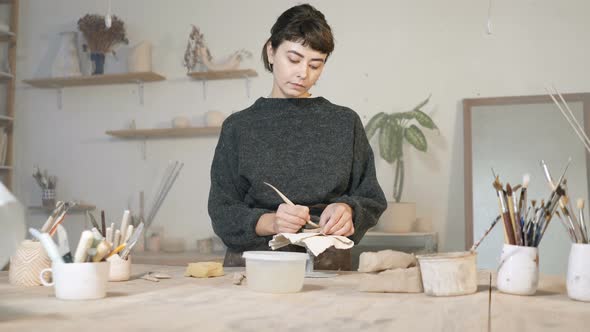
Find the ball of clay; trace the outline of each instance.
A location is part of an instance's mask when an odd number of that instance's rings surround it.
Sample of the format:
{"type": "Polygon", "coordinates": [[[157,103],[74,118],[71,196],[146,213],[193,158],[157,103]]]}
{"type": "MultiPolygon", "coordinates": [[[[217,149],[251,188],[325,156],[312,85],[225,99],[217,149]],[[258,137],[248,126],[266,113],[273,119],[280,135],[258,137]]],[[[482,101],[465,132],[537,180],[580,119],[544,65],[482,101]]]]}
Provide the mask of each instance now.
{"type": "Polygon", "coordinates": [[[185,128],[190,127],[190,120],[188,117],[184,116],[176,116],[178,117],[174,117],[172,121],[172,126],[175,128],[185,128]]]}
{"type": "Polygon", "coordinates": [[[205,120],[206,126],[211,127],[220,127],[225,119],[226,118],[225,114],[219,111],[207,111],[205,115],[205,120]]]}

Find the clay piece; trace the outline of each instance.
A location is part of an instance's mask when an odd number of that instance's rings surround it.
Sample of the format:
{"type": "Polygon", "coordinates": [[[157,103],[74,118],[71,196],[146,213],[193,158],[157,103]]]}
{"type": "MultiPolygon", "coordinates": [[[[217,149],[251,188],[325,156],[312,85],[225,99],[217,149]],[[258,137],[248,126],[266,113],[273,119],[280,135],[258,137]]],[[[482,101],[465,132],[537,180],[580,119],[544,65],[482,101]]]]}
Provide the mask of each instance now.
{"type": "Polygon", "coordinates": [[[416,266],[417,261],[415,255],[392,250],[384,250],[377,252],[362,252],[359,259],[359,265],[358,272],[377,272],[390,269],[405,268],[416,266]]]}
{"type": "Polygon", "coordinates": [[[359,290],[363,292],[375,292],[398,293],[419,293],[423,292],[423,288],[420,271],[418,267],[402,268],[387,270],[377,274],[366,274],[361,280],[359,290]]]}
{"type": "Polygon", "coordinates": [[[241,285],[242,283],[246,278],[245,272],[235,272],[232,277],[232,283],[235,285],[241,285]]]}
{"type": "Polygon", "coordinates": [[[223,267],[221,263],[217,262],[199,262],[197,263],[189,263],[186,271],[184,275],[187,277],[195,277],[200,278],[217,277],[224,275],[223,267]]]}

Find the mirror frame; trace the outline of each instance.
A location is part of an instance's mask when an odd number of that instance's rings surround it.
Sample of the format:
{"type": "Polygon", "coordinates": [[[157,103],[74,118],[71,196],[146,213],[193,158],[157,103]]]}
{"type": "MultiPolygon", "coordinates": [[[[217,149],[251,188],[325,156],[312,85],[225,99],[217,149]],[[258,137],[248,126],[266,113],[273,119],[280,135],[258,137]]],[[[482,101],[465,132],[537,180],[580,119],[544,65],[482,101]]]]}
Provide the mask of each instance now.
{"type": "MultiPolygon", "coordinates": [[[[531,104],[554,104],[549,95],[529,95],[527,96],[493,97],[483,98],[473,98],[463,99],[464,151],[464,191],[465,205],[464,209],[465,213],[465,238],[466,250],[470,249],[474,242],[473,233],[474,222],[473,207],[472,152],[472,116],[473,108],[479,106],[491,106],[531,104]]],[[[581,102],[584,116],[584,129],[586,133],[590,132],[590,93],[569,93],[571,94],[561,94],[568,104],[572,102],[581,102]]],[[[590,167],[587,167],[588,185],[590,193],[590,167]]],[[[586,152],[586,157],[587,165],[590,165],[590,154],[586,152]]],[[[555,106],[558,113],[557,106],[555,106]]]]}

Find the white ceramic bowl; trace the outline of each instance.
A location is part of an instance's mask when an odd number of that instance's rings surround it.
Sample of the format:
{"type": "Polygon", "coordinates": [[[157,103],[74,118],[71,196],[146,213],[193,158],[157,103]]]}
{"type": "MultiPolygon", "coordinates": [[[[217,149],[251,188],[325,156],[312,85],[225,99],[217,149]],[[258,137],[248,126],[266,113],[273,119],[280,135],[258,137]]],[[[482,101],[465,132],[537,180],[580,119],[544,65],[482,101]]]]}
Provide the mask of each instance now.
{"type": "Polygon", "coordinates": [[[293,293],[298,292],[302,289],[304,280],[306,260],[308,259],[308,255],[304,253],[265,251],[248,251],[243,253],[246,263],[247,284],[249,288],[255,291],[270,293],[293,293]]]}

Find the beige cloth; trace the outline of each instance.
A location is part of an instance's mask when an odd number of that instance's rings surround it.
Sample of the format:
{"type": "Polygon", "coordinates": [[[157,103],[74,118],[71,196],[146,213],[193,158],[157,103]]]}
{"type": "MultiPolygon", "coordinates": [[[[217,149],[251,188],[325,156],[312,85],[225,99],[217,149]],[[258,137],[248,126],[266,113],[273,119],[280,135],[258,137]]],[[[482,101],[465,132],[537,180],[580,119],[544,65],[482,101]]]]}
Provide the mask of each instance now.
{"type": "Polygon", "coordinates": [[[309,249],[312,253],[316,257],[322,253],[327,249],[333,246],[338,249],[348,249],[354,247],[354,242],[346,237],[342,236],[328,235],[324,235],[320,233],[280,233],[275,235],[268,245],[274,250],[285,246],[289,244],[293,244],[303,246],[309,249]]]}
{"type": "Polygon", "coordinates": [[[414,255],[392,250],[384,250],[377,252],[362,252],[359,259],[359,265],[358,272],[377,272],[390,269],[405,268],[412,266],[416,266],[417,261],[414,255]]]}
{"type": "Polygon", "coordinates": [[[387,270],[377,274],[366,274],[361,280],[359,290],[365,292],[417,293],[423,292],[423,288],[420,271],[418,267],[413,267],[409,268],[400,268],[391,270],[387,270]]]}

